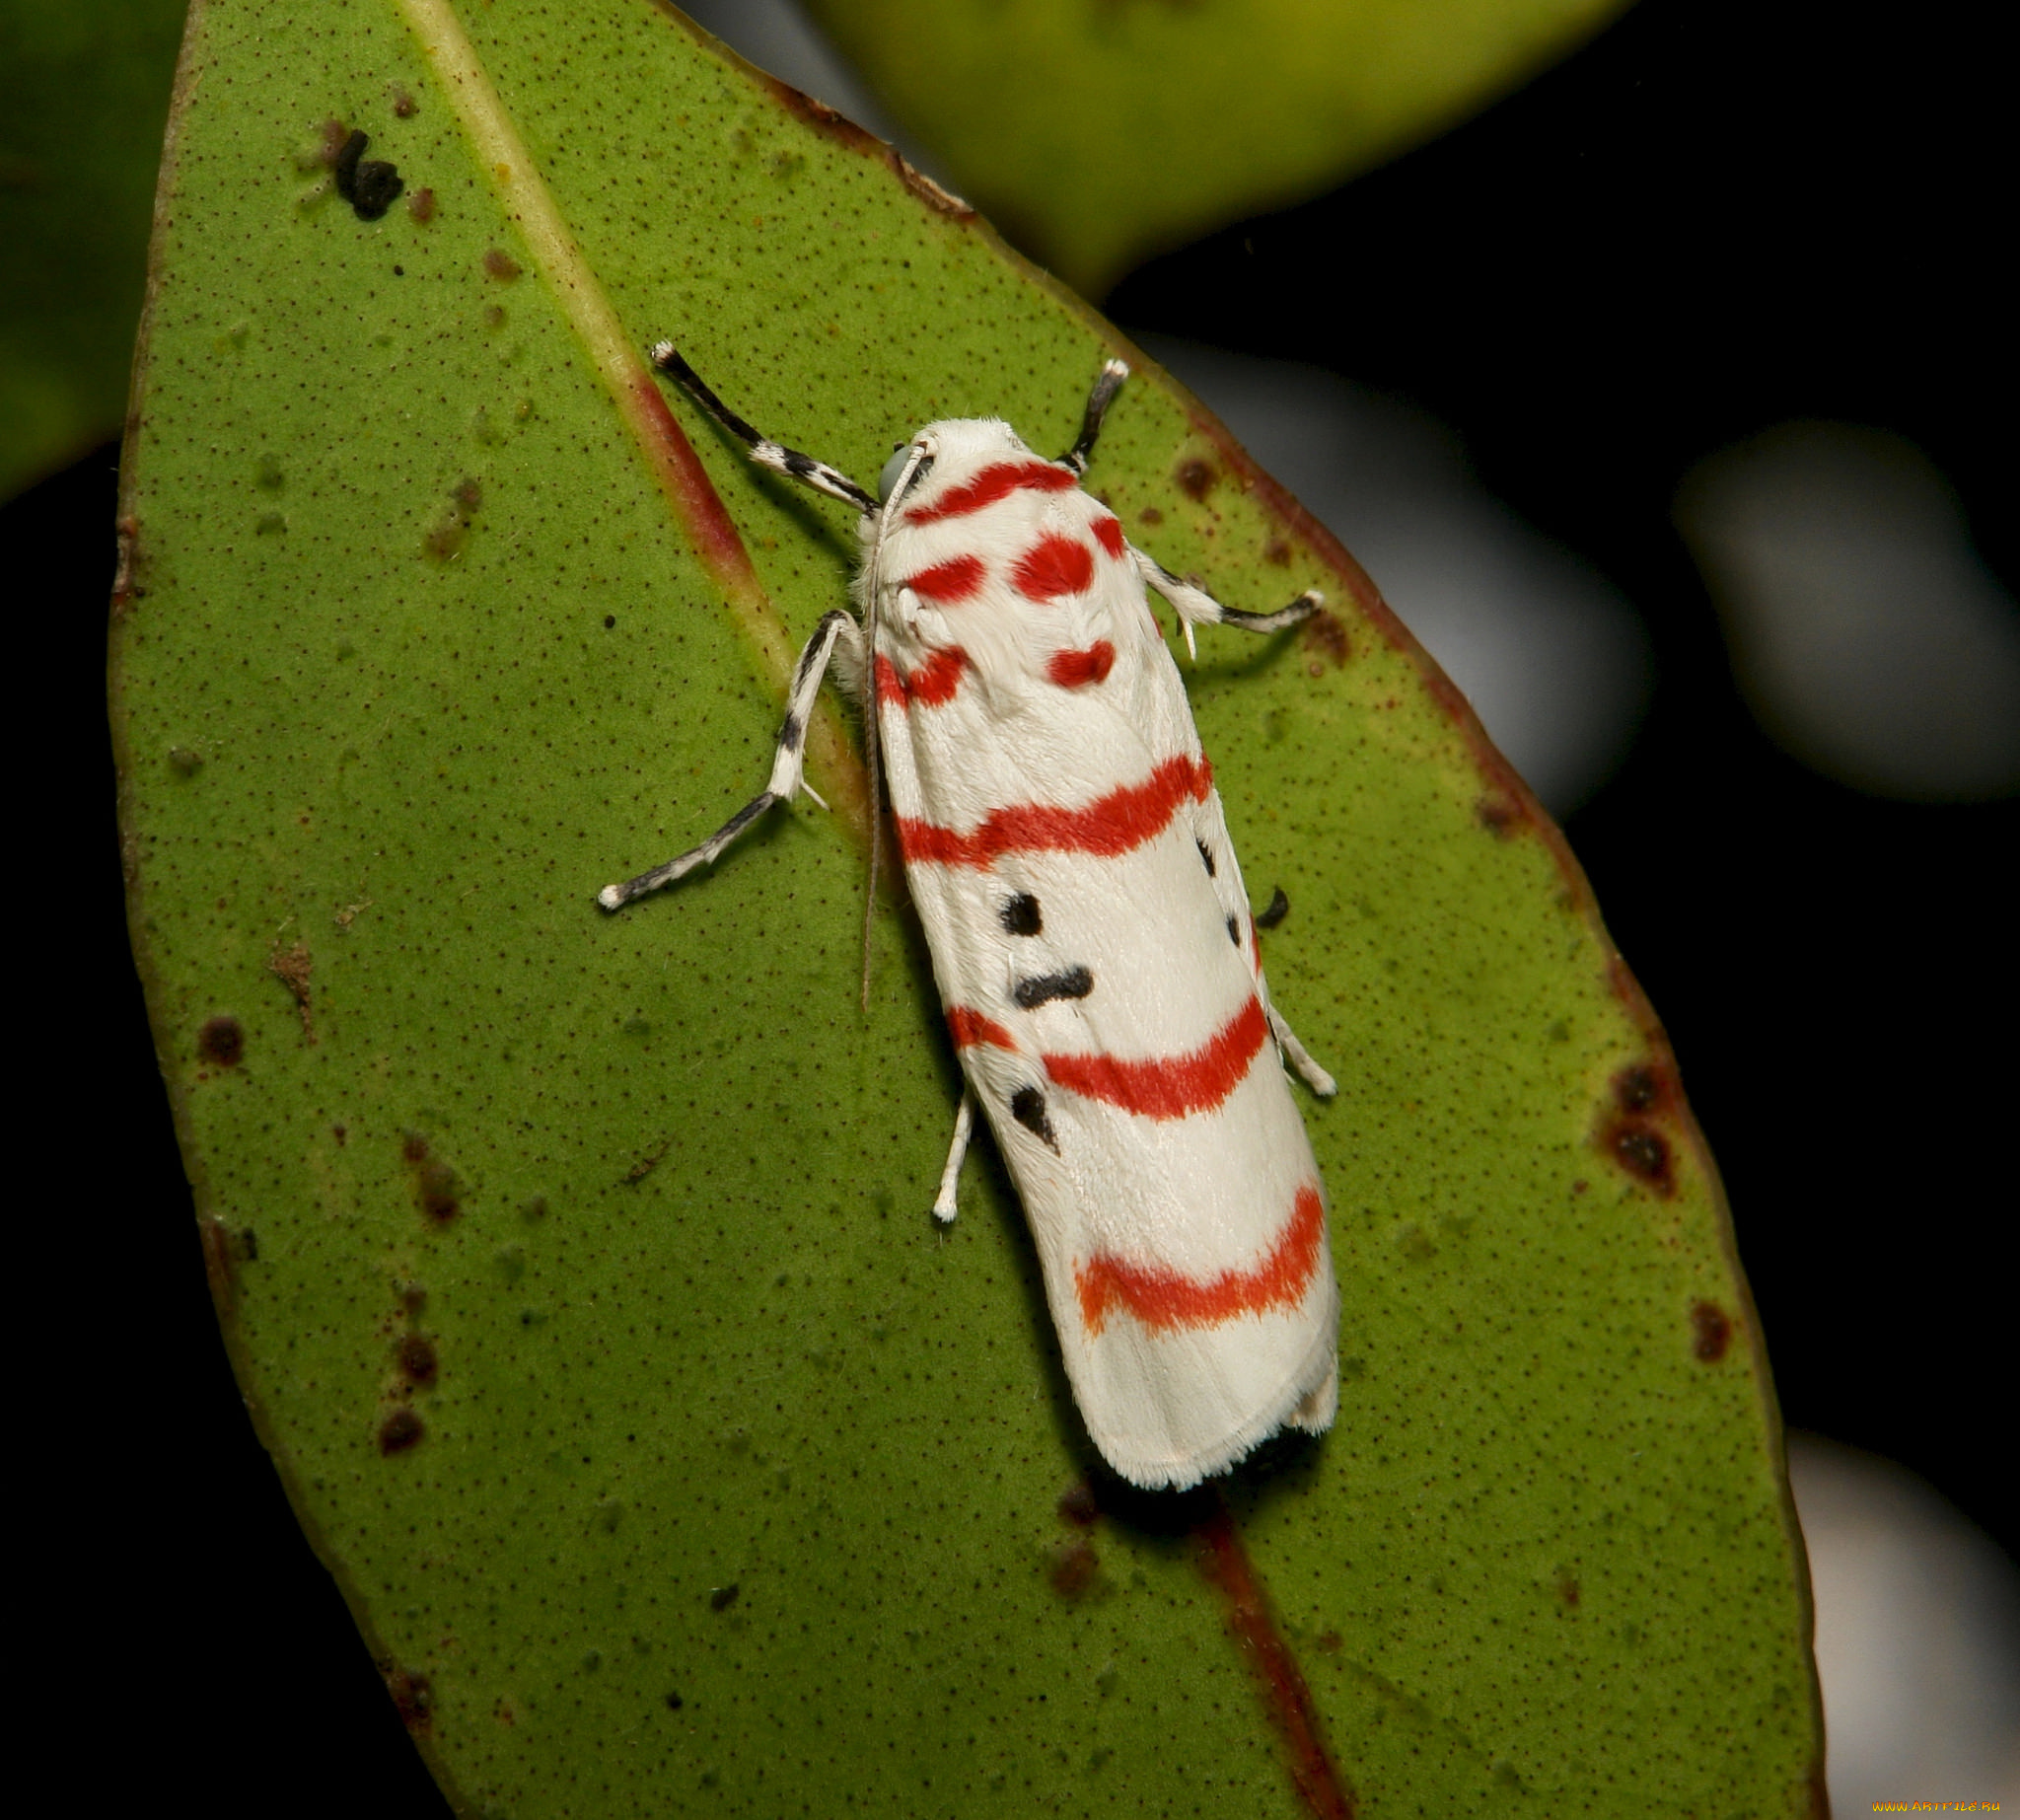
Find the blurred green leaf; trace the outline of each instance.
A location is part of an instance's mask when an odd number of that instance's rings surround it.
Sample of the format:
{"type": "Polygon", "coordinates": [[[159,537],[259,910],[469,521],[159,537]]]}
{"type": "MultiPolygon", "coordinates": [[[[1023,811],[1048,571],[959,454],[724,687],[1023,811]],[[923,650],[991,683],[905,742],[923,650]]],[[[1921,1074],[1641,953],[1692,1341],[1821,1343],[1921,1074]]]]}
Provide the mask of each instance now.
{"type": "Polygon", "coordinates": [[[124,410],[134,330],[140,309],[151,206],[184,0],[5,0],[0,5],[0,499],[117,434],[124,410]]]}
{"type": "Polygon", "coordinates": [[[1029,252],[1093,298],[1140,259],[1240,218],[1316,193],[1439,132],[1572,48],[1624,6],[1622,0],[804,0],[904,126],[939,158],[955,182],[1029,252]]]}
{"type": "Polygon", "coordinates": [[[984,1145],[950,1235],[928,1218],[957,1082],[917,926],[902,908],[877,917],[873,1010],[859,1009],[860,783],[837,716],[814,774],[839,813],[781,812],[711,874],[611,918],[592,894],[712,830],[761,779],[793,645],[844,593],[854,542],[847,514],[758,473],[683,404],[669,417],[636,350],[669,333],[740,410],[863,476],[920,420],[1000,410],[1042,447],[1064,446],[1112,331],[846,127],[807,110],[650,5],[202,0],[178,85],[122,511],[112,688],[133,930],[228,1342],[253,1418],[430,1763],[462,1813],[1328,1813],[1321,1743],[1367,1813],[1807,1813],[1819,1745],[1801,1567],[1765,1366],[1716,1186],[1661,1041],[1559,839],[1347,557],[1173,385],[1146,367],[1117,404],[1092,481],[1149,549],[1247,607],[1323,584],[1338,618],[1269,645],[1211,638],[1191,687],[1250,880],[1295,906],[1269,944],[1274,992],[1343,1087],[1307,1113],[1332,1195],[1344,1310],[1339,1425],[1190,1499],[1128,1494],[1099,1474],[1063,1382],[1020,1210],[984,1145]],[[335,192],[329,153],[357,130],[404,187],[376,220],[335,192]]]}

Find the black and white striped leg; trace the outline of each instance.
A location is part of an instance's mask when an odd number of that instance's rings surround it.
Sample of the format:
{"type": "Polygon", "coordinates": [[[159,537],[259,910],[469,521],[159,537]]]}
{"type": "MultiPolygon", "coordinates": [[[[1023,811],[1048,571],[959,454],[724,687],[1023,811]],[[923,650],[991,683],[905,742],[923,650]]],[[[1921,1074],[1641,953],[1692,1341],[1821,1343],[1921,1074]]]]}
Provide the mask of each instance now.
{"type": "Polygon", "coordinates": [[[1084,474],[1100,432],[1107,410],[1130,372],[1125,362],[1113,358],[1105,363],[1091,391],[1085,407],[1081,429],[1074,446],[1058,460],[1077,475],[1084,474]]]}
{"type": "Polygon", "coordinates": [[[1315,1060],[1296,1036],[1280,1013],[1265,1000],[1264,1007],[1266,1017],[1280,1050],[1303,1079],[1322,1097],[1332,1097],[1337,1092],[1337,1084],[1334,1077],[1315,1060]]]}
{"type": "Polygon", "coordinates": [[[943,1224],[951,1224],[957,1215],[957,1186],[959,1176],[971,1138],[976,1103],[973,1089],[964,1083],[949,1151],[936,1198],[931,1209],[934,1218],[943,1224]]]}
{"type": "Polygon", "coordinates": [[[774,804],[788,802],[803,789],[819,803],[822,799],[804,781],[804,751],[807,726],[823,677],[840,645],[844,673],[862,674],[862,633],[853,616],[839,609],[825,616],[800,655],[790,692],[788,710],[778,732],[774,764],[765,790],[743,808],[701,844],[646,873],[600,891],[597,902],[611,911],[682,878],[699,866],[713,863],[723,850],[774,804]]]}
{"type": "Polygon", "coordinates": [[[857,483],[825,463],[763,437],[753,425],[729,409],[678,352],[671,341],[660,341],[649,350],[648,357],[655,368],[677,381],[703,410],[733,436],[745,444],[752,460],[800,481],[820,492],[854,505],[867,516],[878,512],[878,501],[857,483]]]}
{"type": "Polygon", "coordinates": [[[1190,653],[1196,659],[1193,627],[1198,624],[1220,624],[1260,634],[1290,628],[1308,619],[1323,606],[1324,596],[1319,590],[1308,590],[1284,608],[1271,613],[1253,613],[1227,608],[1201,590],[1190,585],[1133,546],[1131,551],[1143,581],[1171,604],[1182,621],[1190,653]]]}

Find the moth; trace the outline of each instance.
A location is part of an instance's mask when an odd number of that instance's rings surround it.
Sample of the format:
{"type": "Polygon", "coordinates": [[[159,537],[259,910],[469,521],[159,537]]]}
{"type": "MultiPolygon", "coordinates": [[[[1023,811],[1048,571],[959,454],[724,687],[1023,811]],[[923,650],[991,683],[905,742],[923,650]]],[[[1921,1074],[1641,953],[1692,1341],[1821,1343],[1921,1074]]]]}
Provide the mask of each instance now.
{"type": "Polygon", "coordinates": [[[881,760],[909,892],[922,922],[965,1086],[933,1214],[948,1222],[978,1104],[1023,1201],[1071,1386],[1093,1442],[1117,1473],[1143,1489],[1185,1489],[1228,1468],[1281,1427],[1324,1432],[1336,1415],[1338,1307],[1322,1180],[1282,1061],[1324,1096],[1335,1090],[1269,1000],[1250,902],[1179,674],[1147,598],[1152,589],[1175,610],[1190,649],[1198,624],[1272,633],[1305,620],[1322,603],[1315,591],[1270,614],[1229,610],[1129,544],[1118,519],[1079,484],[1127,366],[1111,359],[1093,387],[1073,448],[1046,461],[998,419],[935,421],[896,447],[873,494],[830,466],[770,440],[735,415],[665,341],[649,357],[758,462],[858,510],[862,558],[849,611],[827,613],[799,657],[767,787],[700,845],[599,896],[612,911],[713,861],[759,817],[802,791],[805,727],[828,670],[863,703],[873,802],[881,760]]]}

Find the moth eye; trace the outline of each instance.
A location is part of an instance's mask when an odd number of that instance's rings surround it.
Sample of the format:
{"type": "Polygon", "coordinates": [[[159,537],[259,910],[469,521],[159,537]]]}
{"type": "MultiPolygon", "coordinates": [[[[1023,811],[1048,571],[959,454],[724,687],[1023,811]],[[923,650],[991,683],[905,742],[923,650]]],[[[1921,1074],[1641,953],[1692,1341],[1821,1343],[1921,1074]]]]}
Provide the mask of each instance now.
{"type": "Polygon", "coordinates": [[[882,469],[878,479],[877,492],[880,503],[888,502],[894,489],[902,475],[910,458],[913,445],[909,443],[902,443],[895,446],[894,452],[882,469]]]}

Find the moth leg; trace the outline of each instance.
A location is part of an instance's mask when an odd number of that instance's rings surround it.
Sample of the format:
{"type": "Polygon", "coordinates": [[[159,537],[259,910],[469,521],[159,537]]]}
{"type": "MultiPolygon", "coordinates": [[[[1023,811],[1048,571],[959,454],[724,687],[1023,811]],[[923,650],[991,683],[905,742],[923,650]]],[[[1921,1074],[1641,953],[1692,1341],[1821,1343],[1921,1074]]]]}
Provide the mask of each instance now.
{"type": "Polygon", "coordinates": [[[953,1134],[937,1197],[931,1210],[934,1217],[943,1224],[951,1224],[957,1213],[956,1196],[958,1179],[971,1138],[976,1099],[972,1088],[965,1084],[956,1116],[953,1134]]]}
{"type": "Polygon", "coordinates": [[[1125,362],[1112,357],[1104,365],[1089,395],[1079,434],[1072,448],[1058,459],[1060,464],[1070,469],[1077,476],[1085,473],[1108,408],[1130,372],[1125,362]]]}
{"type": "Polygon", "coordinates": [[[816,490],[855,506],[865,515],[874,515],[878,510],[878,502],[869,492],[829,465],[763,437],[753,425],[729,409],[676,350],[672,342],[661,340],[647,351],[653,366],[679,383],[710,417],[745,446],[753,461],[801,481],[816,490]]]}
{"type": "Polygon", "coordinates": [[[704,842],[650,871],[598,893],[598,903],[611,911],[680,879],[702,864],[710,864],[741,834],[775,804],[787,802],[806,786],[803,773],[806,727],[823,678],[839,645],[843,664],[859,672],[862,667],[862,635],[856,620],[847,611],[834,610],[824,617],[800,655],[789,694],[788,710],[778,730],[773,767],[765,790],[734,815],[704,842]]]}
{"type": "Polygon", "coordinates": [[[1294,626],[1310,617],[1323,605],[1324,597],[1319,590],[1308,590],[1287,606],[1272,613],[1251,613],[1225,607],[1209,595],[1167,570],[1153,558],[1131,546],[1131,553],[1144,582],[1169,602],[1181,619],[1190,652],[1196,662],[1193,627],[1198,624],[1220,624],[1258,633],[1272,632],[1294,626]]]}
{"type": "Polygon", "coordinates": [[[1264,999],[1265,1015],[1279,1047],[1299,1074],[1320,1097],[1332,1097],[1337,1092],[1337,1084],[1334,1077],[1313,1058],[1278,1011],[1264,999]]]}

